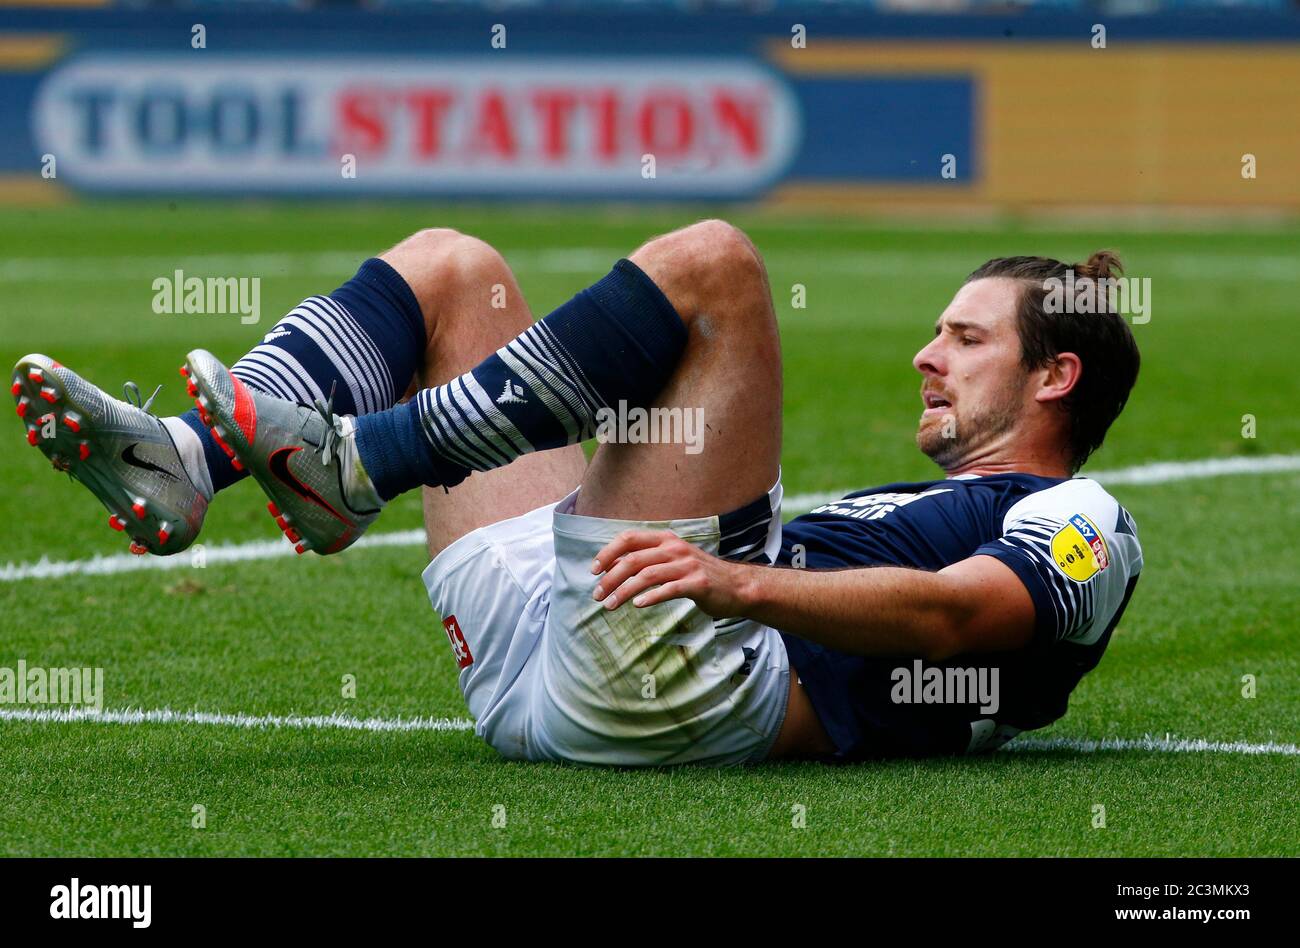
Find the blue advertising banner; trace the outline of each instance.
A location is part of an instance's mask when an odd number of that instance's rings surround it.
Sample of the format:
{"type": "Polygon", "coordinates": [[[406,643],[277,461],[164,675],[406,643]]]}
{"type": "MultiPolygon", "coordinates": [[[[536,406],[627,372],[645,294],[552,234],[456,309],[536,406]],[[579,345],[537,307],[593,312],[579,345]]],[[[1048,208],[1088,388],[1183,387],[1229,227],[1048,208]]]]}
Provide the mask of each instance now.
{"type": "MultiPolygon", "coordinates": [[[[1024,186],[1010,161],[990,159],[1044,146],[1033,134],[1039,120],[1016,112],[1026,53],[1061,68],[1060,51],[1080,59],[1074,75],[1103,60],[1087,59],[1091,25],[1078,16],[937,17],[817,16],[650,15],[615,8],[607,12],[546,14],[498,11],[403,15],[321,11],[238,14],[228,10],[15,12],[0,16],[0,176],[47,176],[81,193],[307,194],[332,196],[573,197],[633,199],[754,198],[791,185],[843,185],[894,196],[920,192],[1014,201],[1024,186]],[[986,177],[995,163],[1006,180],[986,177]]],[[[1295,17],[1266,16],[1229,21],[1214,17],[1119,19],[1113,30],[1130,45],[1180,35],[1206,47],[1271,29],[1273,37],[1300,34],[1295,17]]]]}

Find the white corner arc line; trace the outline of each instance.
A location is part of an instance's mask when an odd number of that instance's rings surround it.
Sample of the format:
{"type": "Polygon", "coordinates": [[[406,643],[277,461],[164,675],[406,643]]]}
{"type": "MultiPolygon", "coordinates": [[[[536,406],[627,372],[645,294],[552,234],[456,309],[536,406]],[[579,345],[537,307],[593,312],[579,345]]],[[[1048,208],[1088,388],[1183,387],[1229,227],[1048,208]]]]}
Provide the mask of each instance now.
{"type": "MultiPolygon", "coordinates": [[[[1125,468],[1088,472],[1087,476],[1107,486],[1142,486],[1213,477],[1300,471],[1300,454],[1290,454],[1149,463],[1125,468]]],[[[76,560],[52,561],[45,557],[35,562],[0,564],[0,582],[15,582],[30,579],[53,579],[71,575],[94,576],[184,568],[194,565],[193,549],[184,553],[167,557],[116,554],[76,560]]],[[[292,545],[282,540],[204,545],[206,565],[262,560],[295,555],[292,545]]],[[[422,529],[369,534],[362,537],[351,549],[424,546],[426,539],[422,529]]],[[[796,494],[786,498],[784,508],[788,513],[800,513],[841,498],[853,488],[843,490],[796,494]]]]}
{"type": "MultiPolygon", "coordinates": [[[[167,708],[102,710],[77,707],[52,708],[0,708],[0,722],[48,724],[90,723],[126,725],[171,724],[232,727],[242,729],[275,730],[331,729],[377,733],[404,732],[469,732],[475,727],[471,719],[456,717],[431,717],[361,718],[339,713],[324,715],[259,715],[195,711],[177,711],[167,708]]],[[[1087,754],[1130,751],[1162,753],[1221,753],[1247,755],[1300,756],[1300,745],[1272,742],[1216,741],[1147,735],[1137,739],[1113,738],[1099,739],[1018,737],[1001,750],[1020,753],[1064,751],[1087,754]]]]}

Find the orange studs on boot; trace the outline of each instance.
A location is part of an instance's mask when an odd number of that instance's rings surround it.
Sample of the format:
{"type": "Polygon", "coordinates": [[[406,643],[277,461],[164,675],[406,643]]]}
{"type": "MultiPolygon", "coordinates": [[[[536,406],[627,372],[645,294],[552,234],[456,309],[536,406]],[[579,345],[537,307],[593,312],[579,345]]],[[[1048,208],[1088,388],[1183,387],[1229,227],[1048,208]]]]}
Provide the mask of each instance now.
{"type": "Polygon", "coordinates": [[[220,431],[221,430],[214,426],[210,428],[210,433],[214,440],[217,444],[229,458],[234,458],[234,452],[225,441],[220,431]]]}
{"type": "Polygon", "coordinates": [[[110,527],[116,531],[121,531],[125,529],[126,522],[115,514],[110,516],[108,523],[110,527]]]}

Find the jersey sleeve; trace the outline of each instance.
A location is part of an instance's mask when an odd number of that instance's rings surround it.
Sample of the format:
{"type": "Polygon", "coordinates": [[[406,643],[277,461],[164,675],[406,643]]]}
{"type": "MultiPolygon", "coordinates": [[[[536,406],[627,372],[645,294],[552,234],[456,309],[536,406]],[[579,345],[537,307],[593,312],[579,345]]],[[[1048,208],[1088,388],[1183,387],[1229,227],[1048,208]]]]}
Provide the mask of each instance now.
{"type": "Polygon", "coordinates": [[[974,554],[994,556],[1012,569],[1025,585],[1036,608],[1036,641],[1093,644],[1107,631],[1125,606],[1143,564],[1135,525],[1130,515],[1094,481],[1078,478],[1035,493],[1014,504],[1004,515],[1001,536],[977,549],[974,554]]]}

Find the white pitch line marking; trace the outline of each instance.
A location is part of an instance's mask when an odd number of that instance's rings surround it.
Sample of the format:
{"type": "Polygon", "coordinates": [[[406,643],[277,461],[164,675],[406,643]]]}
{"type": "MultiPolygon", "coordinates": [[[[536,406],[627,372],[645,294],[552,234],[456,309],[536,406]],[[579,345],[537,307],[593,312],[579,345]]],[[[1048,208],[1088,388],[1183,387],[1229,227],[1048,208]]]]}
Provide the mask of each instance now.
{"type": "MultiPolygon", "coordinates": [[[[287,277],[346,276],[377,249],[304,252],[219,253],[172,256],[101,255],[58,257],[16,257],[0,262],[0,284],[124,281],[149,281],[178,269],[205,276],[235,273],[260,275],[265,278],[287,277]]],[[[814,251],[777,247],[763,252],[769,268],[797,267],[802,272],[834,273],[862,278],[914,273],[960,277],[983,261],[969,253],[954,251],[822,250],[814,251]]],[[[1179,251],[1145,253],[1142,258],[1149,269],[1169,276],[1293,282],[1300,278],[1300,265],[1292,256],[1242,253],[1179,251]]],[[[579,246],[554,248],[500,248],[503,255],[515,270],[579,275],[600,272],[629,251],[626,247],[579,246]]]]}
{"type": "Polygon", "coordinates": [[[189,724],[232,727],[248,729],[335,729],[377,732],[420,731],[464,731],[473,729],[473,722],[463,718],[398,717],[394,718],[361,718],[339,713],[315,716],[230,714],[196,711],[181,712],[166,708],[152,709],[128,709],[96,711],[88,708],[69,707],[65,708],[29,709],[0,708],[0,722],[7,721],[48,724],[91,723],[128,725],[145,724],[189,724]]]}
{"type": "Polygon", "coordinates": [[[1252,755],[1300,756],[1300,746],[1276,742],[1256,743],[1237,741],[1214,741],[1169,736],[1158,738],[1149,735],[1138,739],[1110,738],[1098,740],[1071,738],[1043,738],[1017,737],[1002,749],[1017,752],[1035,752],[1065,750],[1086,753],[1126,751],[1142,751],[1168,753],[1226,753],[1252,755]]]}
{"type": "MultiPolygon", "coordinates": [[[[1141,486],[1212,477],[1300,471],[1300,454],[1206,459],[1176,462],[1156,462],[1118,469],[1089,472],[1088,476],[1108,486],[1122,485],[1141,486]]],[[[15,582],[30,579],[52,579],[72,575],[99,576],[141,571],[167,570],[190,567],[194,561],[192,552],[165,557],[116,554],[76,560],[52,561],[45,557],[35,562],[0,564],[0,582],[15,582]]],[[[262,560],[295,555],[291,544],[281,539],[204,545],[205,562],[209,565],[262,560]]],[[[427,542],[422,529],[367,534],[352,549],[422,546],[427,542]]],[[[801,513],[841,498],[852,489],[791,495],[785,499],[784,508],[787,513],[801,513]]]]}
{"type": "MultiPolygon", "coordinates": [[[[169,570],[192,567],[195,561],[193,548],[180,554],[166,557],[114,554],[78,560],[52,561],[45,557],[33,563],[18,564],[10,563],[0,566],[0,582],[12,582],[30,579],[53,579],[70,575],[99,576],[142,571],[169,570]]],[[[205,545],[203,553],[206,566],[296,556],[293,546],[284,540],[261,540],[205,545]]],[[[423,546],[427,541],[423,529],[402,530],[365,535],[354,544],[354,548],[423,546]]]]}
{"type": "MultiPolygon", "coordinates": [[[[197,711],[179,712],[168,708],[103,710],[70,707],[41,709],[21,708],[0,708],[0,721],[46,724],[88,723],[128,725],[151,724],[181,724],[231,727],[245,729],[332,729],[383,733],[416,731],[439,732],[461,732],[473,730],[474,724],[469,719],[452,717],[360,718],[344,714],[317,715],[313,716],[229,714],[197,711]]],[[[1110,738],[1098,740],[1071,738],[1016,738],[1002,750],[1018,752],[1069,751],[1081,753],[1136,751],[1163,753],[1223,753],[1247,755],[1300,756],[1300,746],[1274,742],[1258,743],[1167,737],[1157,738],[1148,735],[1138,739],[1110,738]]]]}

